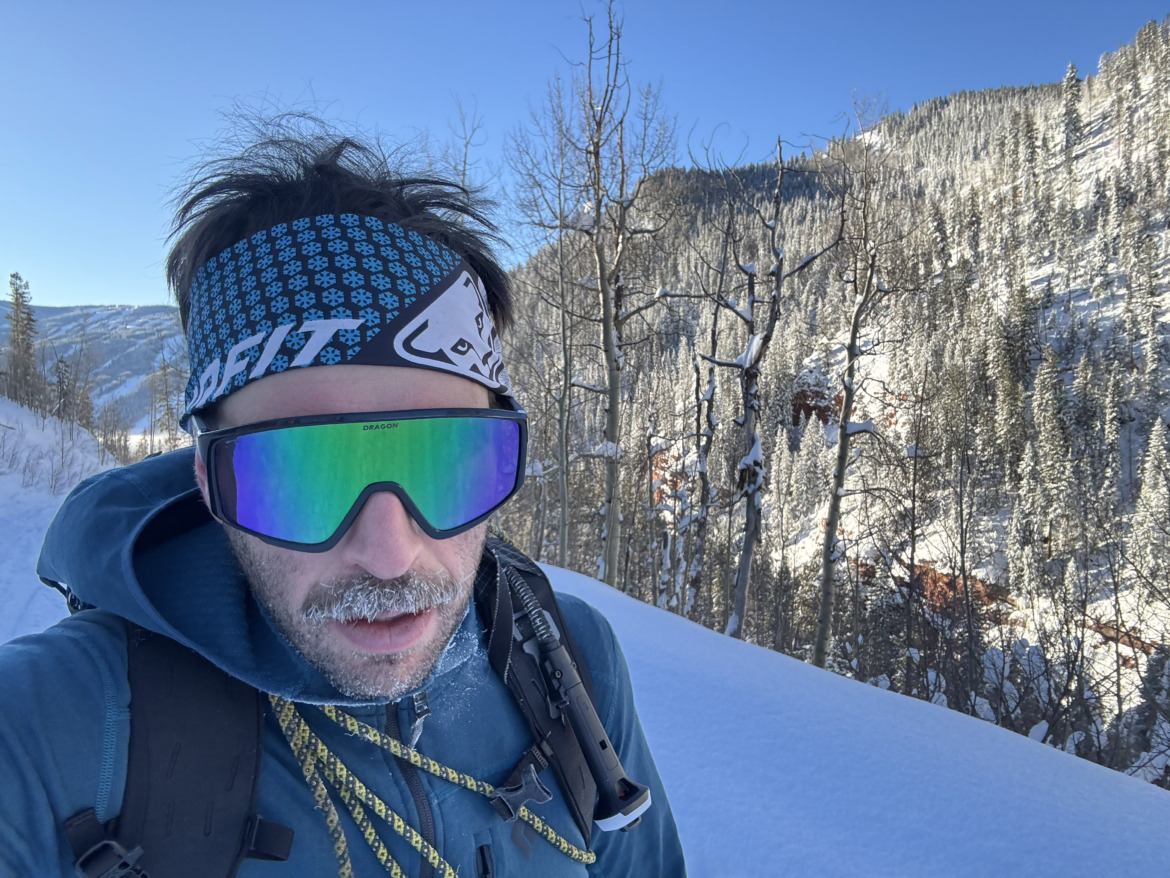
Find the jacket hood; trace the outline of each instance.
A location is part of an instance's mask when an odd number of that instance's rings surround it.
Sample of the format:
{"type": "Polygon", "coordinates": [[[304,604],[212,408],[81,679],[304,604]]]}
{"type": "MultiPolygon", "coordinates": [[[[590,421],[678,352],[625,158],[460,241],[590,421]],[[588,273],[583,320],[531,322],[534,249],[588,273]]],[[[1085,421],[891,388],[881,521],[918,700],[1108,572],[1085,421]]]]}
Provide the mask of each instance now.
{"type": "MultiPolygon", "coordinates": [[[[371,703],[344,696],[288,644],[253,597],[244,574],[235,561],[222,525],[212,518],[202,500],[194,475],[194,449],[186,448],[98,474],[80,483],[67,497],[47,531],[36,569],[45,582],[64,586],[83,603],[105,610],[192,648],[227,673],[260,690],[300,702],[359,705],[371,703]]],[[[432,680],[465,662],[476,650],[481,632],[475,612],[468,613],[433,673],[432,680]]]]}

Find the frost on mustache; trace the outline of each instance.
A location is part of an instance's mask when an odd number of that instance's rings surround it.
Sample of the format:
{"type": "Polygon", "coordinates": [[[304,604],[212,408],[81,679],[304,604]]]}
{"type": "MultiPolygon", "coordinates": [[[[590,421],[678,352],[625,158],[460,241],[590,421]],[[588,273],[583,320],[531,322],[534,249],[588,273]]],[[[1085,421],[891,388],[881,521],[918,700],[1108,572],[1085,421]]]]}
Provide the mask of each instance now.
{"type": "Polygon", "coordinates": [[[457,579],[448,575],[426,576],[412,571],[388,581],[370,575],[324,582],[314,588],[302,610],[302,618],[309,623],[318,623],[329,620],[343,622],[362,620],[372,623],[380,615],[416,614],[436,606],[452,602],[462,597],[465,585],[469,578],[457,579]]]}

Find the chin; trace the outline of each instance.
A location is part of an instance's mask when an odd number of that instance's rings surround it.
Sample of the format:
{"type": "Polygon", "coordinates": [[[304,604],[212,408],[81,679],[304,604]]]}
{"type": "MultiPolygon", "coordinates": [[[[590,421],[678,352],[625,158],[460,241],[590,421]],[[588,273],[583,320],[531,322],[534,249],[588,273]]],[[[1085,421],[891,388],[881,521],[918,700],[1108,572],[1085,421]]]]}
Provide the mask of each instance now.
{"type": "Polygon", "coordinates": [[[470,596],[470,589],[461,599],[435,607],[407,618],[399,617],[389,622],[342,623],[331,620],[310,625],[302,624],[293,632],[282,632],[298,652],[321,672],[346,697],[376,700],[393,700],[421,687],[431,675],[463,619],[470,596]]]}
{"type": "Polygon", "coordinates": [[[443,542],[449,556],[436,572],[418,572],[413,569],[394,579],[383,580],[359,569],[346,576],[318,581],[302,552],[275,549],[250,536],[227,526],[228,539],[253,595],[284,640],[347,697],[391,700],[420,687],[431,674],[466,614],[485,529],[477,528],[443,542]]]}

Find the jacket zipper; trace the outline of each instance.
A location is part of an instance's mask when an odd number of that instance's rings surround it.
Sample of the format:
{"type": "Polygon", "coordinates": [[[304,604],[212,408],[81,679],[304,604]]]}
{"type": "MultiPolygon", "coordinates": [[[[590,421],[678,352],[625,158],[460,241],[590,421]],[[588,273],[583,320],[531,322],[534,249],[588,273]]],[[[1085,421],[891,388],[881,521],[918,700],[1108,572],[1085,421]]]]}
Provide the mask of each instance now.
{"type": "Polygon", "coordinates": [[[477,848],[477,868],[478,878],[495,878],[494,865],[490,845],[485,844],[477,848]]]}
{"type": "MultiPolygon", "coordinates": [[[[409,761],[394,757],[410,792],[419,818],[419,834],[433,847],[437,847],[434,815],[425,791],[422,780],[417,769],[409,761]]],[[[386,733],[394,739],[401,740],[396,703],[387,704],[386,733]]],[[[420,878],[433,878],[434,874],[433,868],[425,857],[421,857],[420,878]]]]}

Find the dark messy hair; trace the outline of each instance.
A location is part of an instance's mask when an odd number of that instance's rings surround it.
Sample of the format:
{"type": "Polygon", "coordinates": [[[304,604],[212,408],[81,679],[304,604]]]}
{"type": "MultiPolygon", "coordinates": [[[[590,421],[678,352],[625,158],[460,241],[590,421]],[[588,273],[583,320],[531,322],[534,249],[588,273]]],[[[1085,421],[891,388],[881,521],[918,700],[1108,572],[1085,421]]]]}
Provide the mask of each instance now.
{"type": "Polygon", "coordinates": [[[490,244],[498,241],[497,230],[486,215],[492,204],[476,192],[437,177],[400,176],[378,144],[370,146],[345,135],[278,130],[275,134],[258,140],[236,154],[212,159],[202,164],[175,198],[175,212],[166,267],[167,281],[178,303],[183,329],[187,330],[192,279],[201,265],[242,239],[282,222],[322,214],[354,213],[376,217],[441,242],[463,257],[482,280],[495,325],[502,331],[511,324],[512,306],[509,279],[493,256],[490,244]]]}

